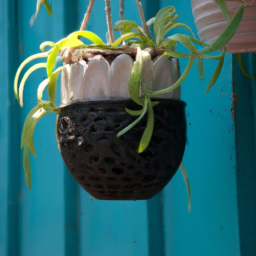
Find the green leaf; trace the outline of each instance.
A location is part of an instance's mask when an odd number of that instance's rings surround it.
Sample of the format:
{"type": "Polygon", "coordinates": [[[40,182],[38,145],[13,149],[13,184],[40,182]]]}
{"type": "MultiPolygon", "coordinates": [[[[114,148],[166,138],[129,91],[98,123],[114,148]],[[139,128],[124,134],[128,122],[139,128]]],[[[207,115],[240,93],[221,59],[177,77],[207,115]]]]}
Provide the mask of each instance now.
{"type": "Polygon", "coordinates": [[[155,20],[155,17],[154,17],[150,19],[146,22],[148,27],[149,27],[154,24],[155,20]]]}
{"type": "Polygon", "coordinates": [[[195,56],[191,54],[181,53],[183,52],[171,51],[167,51],[169,52],[165,52],[164,55],[166,55],[176,58],[190,58],[195,56]]]}
{"type": "Polygon", "coordinates": [[[209,47],[210,45],[201,41],[196,39],[192,37],[190,37],[190,40],[195,43],[203,46],[209,47]]]}
{"type": "Polygon", "coordinates": [[[230,17],[228,9],[225,1],[221,0],[214,0],[219,6],[221,9],[228,24],[230,23],[230,17]]]}
{"type": "Polygon", "coordinates": [[[27,145],[34,156],[36,156],[35,147],[34,149],[33,140],[33,135],[35,127],[37,123],[43,116],[47,114],[46,110],[38,105],[39,106],[37,106],[31,110],[26,119],[23,127],[22,136],[21,147],[23,147],[27,145]]]}
{"type": "Polygon", "coordinates": [[[48,113],[53,113],[53,114],[61,112],[60,111],[60,110],[52,105],[53,104],[48,101],[41,101],[37,104],[42,108],[44,108],[47,112],[48,113]]]}
{"type": "Polygon", "coordinates": [[[160,47],[168,48],[166,47],[175,47],[177,44],[177,42],[168,38],[166,38],[161,42],[160,47]]]}
{"type": "Polygon", "coordinates": [[[117,137],[119,137],[123,135],[135,126],[144,116],[147,110],[147,104],[148,106],[147,102],[148,103],[147,97],[145,97],[143,107],[143,111],[141,115],[132,123],[125,128],[117,134],[117,137]]]}
{"type": "Polygon", "coordinates": [[[116,31],[120,31],[124,29],[125,28],[127,28],[132,29],[132,28],[140,32],[141,32],[136,22],[128,20],[119,20],[121,21],[117,21],[115,24],[114,30],[116,31]]]}
{"type": "MultiPolygon", "coordinates": [[[[162,41],[168,32],[175,28],[179,27],[183,27],[189,30],[194,37],[195,37],[195,36],[193,32],[187,25],[180,23],[170,23],[165,25],[160,33],[158,33],[157,40],[157,45],[161,44],[162,41]]],[[[191,38],[190,39],[191,41],[191,38]]]]}
{"type": "Polygon", "coordinates": [[[23,166],[25,174],[26,180],[27,185],[30,190],[31,188],[31,176],[30,155],[30,151],[35,156],[37,155],[36,154],[33,142],[33,136],[35,128],[39,120],[48,113],[55,113],[59,111],[53,107],[50,102],[42,101],[44,102],[40,102],[37,106],[32,109],[26,118],[23,128],[21,139],[21,148],[25,147],[24,148],[23,157],[23,166]]]}
{"type": "Polygon", "coordinates": [[[43,92],[46,87],[49,83],[49,78],[48,78],[44,80],[40,83],[40,84],[37,90],[37,97],[40,102],[42,100],[43,92]]]}
{"type": "Polygon", "coordinates": [[[202,58],[198,58],[198,68],[197,66],[199,76],[202,83],[203,79],[204,81],[205,75],[205,69],[204,65],[203,60],[202,58]]]}
{"type": "Polygon", "coordinates": [[[140,89],[143,63],[142,54],[142,52],[140,48],[138,46],[137,50],[136,61],[132,69],[128,82],[128,89],[131,99],[137,103],[137,104],[141,105],[140,94],[140,89]]]}
{"type": "Polygon", "coordinates": [[[77,36],[72,36],[74,37],[68,38],[63,39],[56,43],[56,45],[58,45],[61,51],[62,50],[65,48],[69,48],[74,47],[84,46],[84,43],[80,40],[75,37],[77,36]]]}
{"type": "Polygon", "coordinates": [[[223,66],[225,54],[225,52],[223,52],[223,55],[218,64],[214,72],[212,77],[211,78],[209,83],[205,91],[205,93],[208,93],[217,80],[221,72],[223,66]]]}
{"type": "MultiPolygon", "coordinates": [[[[143,109],[139,110],[131,110],[127,108],[125,108],[126,112],[133,116],[139,116],[143,113],[143,109]]],[[[152,107],[153,107],[159,104],[159,102],[155,101],[153,102],[151,102],[152,107]]]]}
{"type": "Polygon", "coordinates": [[[40,64],[36,64],[29,69],[25,74],[22,79],[21,84],[20,82],[19,93],[19,102],[21,107],[23,107],[23,94],[25,83],[31,73],[40,68],[45,68],[47,67],[47,63],[38,63],[40,64]]]}
{"type": "Polygon", "coordinates": [[[198,53],[203,54],[209,53],[217,50],[221,48],[227,44],[234,35],[242,19],[244,11],[244,6],[242,5],[236,13],[231,21],[226,28],[221,34],[208,48],[198,51],[198,53]]]}
{"type": "Polygon", "coordinates": [[[23,166],[25,177],[26,182],[28,189],[31,189],[31,174],[30,157],[30,152],[29,147],[25,146],[24,148],[23,157],[23,166]]]}
{"type": "Polygon", "coordinates": [[[40,50],[43,52],[45,52],[45,50],[44,50],[46,46],[48,46],[52,47],[52,48],[56,46],[56,44],[55,43],[50,41],[45,41],[47,42],[43,42],[40,46],[40,50]]]}
{"type": "Polygon", "coordinates": [[[181,172],[185,182],[188,194],[188,211],[190,214],[191,204],[191,189],[187,173],[185,168],[183,164],[184,163],[181,163],[180,168],[181,172]]]}
{"type": "Polygon", "coordinates": [[[53,107],[55,107],[56,88],[57,81],[59,76],[59,74],[64,67],[62,67],[58,68],[55,72],[54,71],[50,78],[49,82],[48,91],[49,98],[51,103],[52,103],[53,107]]]}
{"type": "Polygon", "coordinates": [[[137,38],[151,47],[155,46],[154,45],[153,41],[151,39],[144,35],[140,33],[127,33],[129,34],[125,34],[120,37],[114,42],[112,46],[115,47],[117,47],[122,41],[127,40],[133,38],[137,38]]]}
{"type": "Polygon", "coordinates": [[[243,66],[242,54],[236,54],[236,57],[240,68],[244,74],[246,76],[251,79],[256,79],[256,78],[249,75],[245,69],[244,64],[243,66]]]}
{"type": "Polygon", "coordinates": [[[143,109],[139,110],[131,110],[127,108],[125,108],[126,112],[131,115],[134,116],[139,116],[143,113],[143,109]]]}
{"type": "Polygon", "coordinates": [[[30,20],[30,25],[32,26],[34,22],[38,15],[41,5],[44,4],[45,7],[49,15],[52,16],[52,12],[51,7],[47,1],[48,0],[37,0],[36,11],[32,16],[30,20]]]}
{"type": "Polygon", "coordinates": [[[192,42],[190,37],[186,35],[180,34],[176,34],[167,38],[170,38],[168,39],[174,40],[180,43],[190,50],[192,54],[193,53],[195,54],[197,53],[197,49],[196,48],[192,42]]]}
{"type": "MultiPolygon", "coordinates": [[[[171,86],[167,88],[161,90],[155,91],[151,93],[151,97],[156,97],[156,96],[164,94],[170,92],[174,90],[179,86],[180,86],[183,81],[185,80],[191,69],[193,65],[195,58],[196,57],[191,57],[184,71],[178,80],[171,86]]],[[[168,53],[165,53],[165,55],[168,55],[168,53]]]]}
{"type": "Polygon", "coordinates": [[[18,83],[19,77],[21,72],[25,66],[27,64],[33,60],[39,58],[47,57],[49,53],[50,52],[45,52],[47,53],[41,53],[33,55],[27,58],[27,59],[22,62],[17,71],[15,76],[14,83],[14,93],[16,98],[18,99],[18,83]]]}
{"type": "Polygon", "coordinates": [[[131,40],[127,42],[126,45],[128,47],[138,48],[138,47],[142,50],[148,47],[148,45],[143,42],[134,40],[131,40]]]}
{"type": "Polygon", "coordinates": [[[164,8],[163,8],[160,10],[158,12],[155,18],[154,28],[154,32],[156,36],[158,32],[159,30],[160,32],[160,28],[163,22],[168,16],[168,15],[172,14],[176,12],[176,10],[173,6],[169,6],[164,8]]]}
{"type": "Polygon", "coordinates": [[[60,49],[58,45],[56,45],[53,49],[48,57],[47,62],[47,72],[48,78],[50,78],[52,74],[55,64],[56,59],[58,54],[60,50],[60,49]]]}
{"type": "Polygon", "coordinates": [[[33,144],[33,133],[36,125],[39,119],[48,113],[58,113],[59,111],[58,109],[54,108],[50,102],[46,101],[41,101],[37,106],[33,108],[27,116],[24,124],[21,139],[21,148],[22,148],[26,145],[28,145],[34,156],[36,155],[35,152],[33,144]]]}
{"type": "Polygon", "coordinates": [[[55,126],[55,131],[56,139],[58,147],[59,151],[60,149],[59,140],[58,135],[58,131],[57,127],[58,123],[58,116],[56,117],[55,126]]]}
{"type": "Polygon", "coordinates": [[[148,146],[150,142],[153,133],[154,125],[154,113],[152,105],[150,100],[148,100],[148,117],[147,126],[145,130],[141,139],[140,144],[138,149],[138,153],[141,153],[145,151],[145,150],[148,146]]]}
{"type": "Polygon", "coordinates": [[[89,31],[76,31],[78,32],[74,32],[70,34],[67,38],[72,38],[74,36],[81,36],[87,39],[88,39],[97,45],[105,45],[105,43],[95,34],[89,31]]]}
{"type": "Polygon", "coordinates": [[[49,15],[52,16],[52,10],[50,5],[49,4],[47,0],[45,0],[43,3],[49,15]]]}

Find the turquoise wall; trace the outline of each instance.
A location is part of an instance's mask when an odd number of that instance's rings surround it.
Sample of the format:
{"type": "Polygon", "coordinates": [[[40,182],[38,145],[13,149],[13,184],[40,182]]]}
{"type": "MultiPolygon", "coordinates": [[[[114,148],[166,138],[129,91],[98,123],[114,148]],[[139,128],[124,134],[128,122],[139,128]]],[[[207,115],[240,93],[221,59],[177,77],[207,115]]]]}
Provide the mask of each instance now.
{"type": "MultiPolygon", "coordinates": [[[[15,73],[20,63],[27,57],[38,52],[40,43],[44,41],[57,41],[71,32],[78,29],[89,0],[53,0],[53,17],[49,17],[43,7],[34,25],[30,28],[29,21],[35,10],[36,0],[1,0],[0,5],[0,139],[0,159],[1,163],[0,182],[0,256],[121,256],[217,256],[249,256],[256,255],[255,240],[256,235],[255,208],[253,204],[256,195],[254,185],[256,180],[254,155],[255,151],[255,106],[253,102],[256,84],[242,75],[233,57],[227,54],[221,75],[211,92],[205,96],[204,91],[217,63],[209,61],[205,63],[206,68],[205,81],[201,83],[196,70],[196,63],[187,79],[182,85],[182,99],[187,102],[188,143],[184,157],[184,161],[192,187],[192,206],[190,215],[187,210],[187,191],[181,174],[179,171],[165,189],[151,200],[134,202],[118,202],[98,201],[92,198],[75,183],[66,169],[59,152],[55,137],[55,116],[48,115],[38,123],[34,137],[37,158],[31,157],[32,177],[32,190],[28,190],[25,184],[21,159],[20,140],[21,129],[28,111],[37,104],[37,86],[46,76],[45,71],[39,70],[32,74],[27,81],[24,96],[24,106],[21,110],[14,98],[12,85],[15,73]],[[240,98],[234,122],[231,113],[231,96],[233,83],[240,98]]],[[[174,5],[180,15],[180,22],[186,23],[196,32],[192,14],[190,0],[161,0],[149,1],[143,0],[143,5],[148,19],[154,16],[160,7],[174,5]]],[[[106,31],[104,3],[96,0],[88,28],[105,39],[106,31]]],[[[130,0],[125,3],[125,17],[140,22],[135,0],[130,0]]],[[[252,73],[255,66],[255,55],[244,55],[245,64],[252,73]]],[[[118,0],[112,0],[114,22],[118,20],[118,0]]],[[[180,64],[183,71],[187,60],[182,60],[180,64]]],[[[181,29],[176,32],[186,32],[181,29]]]]}

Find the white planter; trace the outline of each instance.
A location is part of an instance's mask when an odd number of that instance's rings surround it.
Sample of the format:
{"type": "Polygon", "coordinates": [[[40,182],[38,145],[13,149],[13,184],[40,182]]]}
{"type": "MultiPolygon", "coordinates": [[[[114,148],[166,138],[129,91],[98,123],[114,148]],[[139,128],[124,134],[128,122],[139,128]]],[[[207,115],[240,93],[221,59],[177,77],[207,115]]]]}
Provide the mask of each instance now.
{"type": "MultiPolygon", "coordinates": [[[[232,18],[243,2],[245,6],[244,16],[234,36],[227,45],[227,49],[229,53],[235,53],[256,52],[256,0],[233,0],[229,1],[226,1],[230,13],[230,17],[232,18]]],[[[217,4],[212,0],[192,0],[192,9],[195,22],[198,31],[198,35],[200,39],[206,42],[212,43],[223,31],[226,28],[227,24],[221,10],[217,4]]]]}
{"type": "MultiPolygon", "coordinates": [[[[129,55],[121,54],[113,60],[111,64],[103,57],[101,55],[97,55],[94,57],[87,63],[82,59],[74,64],[64,66],[61,77],[61,104],[64,105],[68,104],[74,101],[92,101],[118,99],[129,99],[128,84],[129,77],[134,64],[133,60],[129,55]]],[[[153,70],[153,74],[151,70],[146,64],[144,67],[141,81],[148,85],[149,89],[154,91],[166,88],[172,85],[178,80],[180,75],[179,70],[179,63],[177,59],[173,59],[168,56],[159,56],[154,59],[153,70]]],[[[158,98],[180,99],[180,87],[179,87],[173,91],[163,95],[158,98]]]]}

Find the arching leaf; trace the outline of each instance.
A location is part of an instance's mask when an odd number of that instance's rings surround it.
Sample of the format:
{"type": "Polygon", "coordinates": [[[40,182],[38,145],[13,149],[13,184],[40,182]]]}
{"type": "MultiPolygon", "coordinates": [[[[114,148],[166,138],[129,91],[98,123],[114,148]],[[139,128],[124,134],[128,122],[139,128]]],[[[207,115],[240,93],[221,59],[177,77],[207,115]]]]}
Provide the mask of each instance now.
{"type": "Polygon", "coordinates": [[[97,45],[105,45],[105,43],[95,34],[89,31],[76,31],[78,32],[74,32],[70,34],[67,38],[70,38],[74,36],[81,36],[87,39],[88,39],[97,45]]]}
{"type": "Polygon", "coordinates": [[[60,50],[60,49],[58,45],[56,45],[53,49],[48,57],[47,62],[47,72],[48,78],[50,78],[52,74],[55,64],[56,59],[58,54],[60,50]]]}
{"type": "Polygon", "coordinates": [[[117,134],[117,137],[119,137],[123,135],[135,126],[145,115],[147,111],[147,104],[148,106],[147,101],[148,103],[147,98],[146,96],[144,100],[144,101],[142,114],[132,123],[125,128],[117,134]]]}
{"type": "Polygon", "coordinates": [[[208,93],[217,80],[221,72],[223,66],[225,54],[225,52],[223,52],[222,58],[220,60],[213,74],[207,87],[205,91],[205,93],[208,93]]]}
{"type": "Polygon", "coordinates": [[[120,37],[114,42],[112,46],[115,47],[117,47],[122,41],[131,39],[132,38],[136,38],[140,39],[140,40],[148,45],[148,46],[153,47],[154,45],[153,41],[151,39],[144,35],[140,33],[134,33],[130,32],[132,33],[125,34],[120,37]]]}
{"type": "Polygon", "coordinates": [[[190,214],[191,204],[191,189],[187,173],[183,163],[181,163],[180,168],[181,172],[185,182],[188,194],[188,211],[190,214]]]}
{"type": "Polygon", "coordinates": [[[138,150],[138,153],[140,153],[144,152],[146,148],[147,148],[149,144],[153,133],[154,125],[154,113],[152,105],[150,100],[148,100],[148,116],[147,125],[140,142],[138,150]]]}
{"type": "Polygon", "coordinates": [[[204,54],[212,52],[220,49],[226,45],[234,35],[242,19],[244,11],[244,6],[242,5],[236,13],[231,21],[226,28],[221,34],[208,48],[201,50],[197,51],[201,54],[204,54]]]}
{"type": "Polygon", "coordinates": [[[47,57],[50,52],[48,50],[48,52],[36,54],[29,57],[22,62],[17,71],[15,76],[14,83],[14,93],[16,98],[18,99],[18,83],[19,77],[21,72],[25,66],[27,64],[33,60],[38,58],[42,58],[47,57]]]}
{"type": "Polygon", "coordinates": [[[50,101],[54,108],[55,106],[56,90],[56,86],[59,75],[61,71],[64,67],[61,67],[59,68],[53,72],[53,73],[50,78],[49,83],[48,89],[48,93],[50,101]]]}
{"type": "Polygon", "coordinates": [[[23,78],[20,84],[19,91],[19,102],[21,107],[23,107],[23,93],[26,80],[27,80],[31,73],[40,68],[45,68],[47,67],[47,63],[38,63],[40,64],[36,64],[29,69],[25,74],[23,77],[23,78]]]}

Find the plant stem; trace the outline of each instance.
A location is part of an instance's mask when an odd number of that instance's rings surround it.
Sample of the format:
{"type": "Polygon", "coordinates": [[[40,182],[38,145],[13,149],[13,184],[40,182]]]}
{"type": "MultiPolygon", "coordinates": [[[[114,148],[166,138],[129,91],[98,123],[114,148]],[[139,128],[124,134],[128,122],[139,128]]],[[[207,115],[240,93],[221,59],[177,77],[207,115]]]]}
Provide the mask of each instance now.
{"type": "Polygon", "coordinates": [[[146,35],[150,38],[151,38],[150,36],[150,32],[148,27],[146,23],[145,17],[141,4],[141,0],[136,0],[140,15],[141,21],[142,21],[143,29],[146,35]]]}
{"type": "Polygon", "coordinates": [[[171,86],[165,89],[160,90],[152,92],[150,96],[153,97],[170,92],[177,88],[186,78],[189,73],[196,58],[195,57],[191,57],[183,73],[177,81],[176,83],[175,83],[171,86]]]}
{"type": "Polygon", "coordinates": [[[125,20],[124,11],[124,0],[120,0],[119,6],[120,10],[119,14],[120,18],[120,19],[125,20]]]}
{"type": "Polygon", "coordinates": [[[107,17],[108,35],[109,33],[109,42],[110,44],[114,43],[115,39],[114,38],[113,27],[112,23],[111,8],[110,4],[111,0],[105,0],[105,9],[107,17]]]}
{"type": "Polygon", "coordinates": [[[91,13],[93,5],[95,1],[96,0],[90,0],[87,10],[87,11],[84,16],[84,18],[81,25],[80,30],[81,31],[85,30],[86,27],[89,19],[89,17],[91,13]]]}

